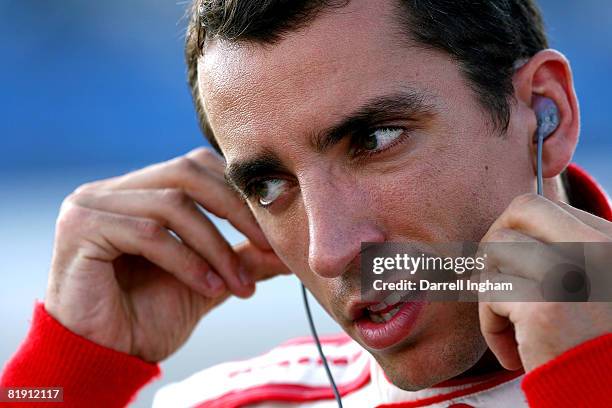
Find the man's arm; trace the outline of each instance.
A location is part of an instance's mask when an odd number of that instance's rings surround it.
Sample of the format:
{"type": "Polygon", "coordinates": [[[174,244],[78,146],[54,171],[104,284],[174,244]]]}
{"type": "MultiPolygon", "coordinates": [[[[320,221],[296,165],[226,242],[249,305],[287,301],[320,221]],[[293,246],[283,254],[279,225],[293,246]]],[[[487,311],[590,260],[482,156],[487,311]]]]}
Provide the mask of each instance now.
{"type": "Polygon", "coordinates": [[[186,341],[200,319],[230,296],[250,297],[257,281],[289,272],[273,251],[243,200],[224,182],[224,159],[207,149],[197,149],[184,156],[121,176],[86,184],[64,199],[56,225],[54,249],[44,305],[37,305],[31,330],[18,352],[7,365],[2,377],[2,386],[43,386],[64,387],[65,399],[72,406],[124,406],[142,386],[160,373],[156,363],[168,357],[186,341]],[[206,215],[202,208],[226,219],[250,240],[232,247],[206,215]]]}
{"type": "Polygon", "coordinates": [[[583,343],[569,350],[547,363],[536,368],[526,375],[522,383],[522,387],[530,407],[536,408],[593,407],[612,407],[612,332],[583,343]]]}
{"type": "MultiPolygon", "coordinates": [[[[36,303],[31,326],[26,338],[18,350],[5,366],[0,379],[0,387],[63,387],[63,407],[124,407],[134,398],[139,389],[161,374],[158,364],[146,362],[140,358],[96,344],[68,330],[47,313],[42,303],[36,303]]],[[[14,406],[23,407],[22,402],[14,406]]]]}

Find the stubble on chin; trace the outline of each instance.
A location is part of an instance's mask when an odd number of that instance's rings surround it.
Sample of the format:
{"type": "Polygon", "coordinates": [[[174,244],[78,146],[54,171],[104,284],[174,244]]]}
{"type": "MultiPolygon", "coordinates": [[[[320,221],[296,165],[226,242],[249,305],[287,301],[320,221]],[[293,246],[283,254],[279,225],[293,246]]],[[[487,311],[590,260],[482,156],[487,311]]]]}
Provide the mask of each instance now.
{"type": "Polygon", "coordinates": [[[408,391],[418,391],[458,376],[472,368],[482,357],[487,350],[487,346],[480,332],[478,316],[478,303],[441,303],[437,305],[456,306],[454,313],[442,321],[434,321],[416,338],[400,350],[391,354],[371,352],[385,373],[388,379],[399,388],[408,391]]]}

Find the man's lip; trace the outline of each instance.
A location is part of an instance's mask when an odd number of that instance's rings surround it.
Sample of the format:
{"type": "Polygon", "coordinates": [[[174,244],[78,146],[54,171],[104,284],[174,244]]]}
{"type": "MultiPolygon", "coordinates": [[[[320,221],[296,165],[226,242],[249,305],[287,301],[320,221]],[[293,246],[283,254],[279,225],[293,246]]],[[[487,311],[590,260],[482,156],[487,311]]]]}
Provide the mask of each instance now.
{"type": "MultiPolygon", "coordinates": [[[[345,315],[351,320],[354,321],[362,317],[365,313],[365,309],[371,306],[376,305],[387,300],[394,295],[382,292],[374,292],[376,291],[364,294],[360,301],[355,301],[349,302],[345,315]]],[[[394,301],[387,304],[387,306],[391,306],[393,304],[404,303],[422,298],[419,290],[412,293],[407,293],[402,295],[396,296],[394,301]]]]}
{"type": "Polygon", "coordinates": [[[346,314],[350,320],[354,321],[362,317],[365,313],[365,309],[370,306],[380,303],[380,301],[371,301],[369,302],[351,302],[348,307],[347,313],[346,314]]]}
{"type": "Polygon", "coordinates": [[[370,318],[364,314],[353,323],[360,337],[367,347],[376,350],[383,350],[393,346],[401,342],[410,335],[418,321],[422,310],[426,303],[422,301],[401,302],[399,310],[391,319],[384,323],[376,323],[370,320],[370,318]]]}

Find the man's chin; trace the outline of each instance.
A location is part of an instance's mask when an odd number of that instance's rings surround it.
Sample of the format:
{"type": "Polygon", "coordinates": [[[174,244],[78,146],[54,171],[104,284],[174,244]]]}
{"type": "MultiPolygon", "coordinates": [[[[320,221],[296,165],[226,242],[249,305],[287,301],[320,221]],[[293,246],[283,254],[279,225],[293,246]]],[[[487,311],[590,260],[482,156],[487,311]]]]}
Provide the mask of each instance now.
{"type": "Polygon", "coordinates": [[[424,389],[461,375],[476,365],[482,357],[487,349],[486,344],[481,337],[477,336],[466,343],[446,345],[439,347],[428,346],[416,343],[408,345],[401,349],[391,353],[370,351],[382,369],[389,381],[401,389],[408,391],[416,391],[424,389]]]}

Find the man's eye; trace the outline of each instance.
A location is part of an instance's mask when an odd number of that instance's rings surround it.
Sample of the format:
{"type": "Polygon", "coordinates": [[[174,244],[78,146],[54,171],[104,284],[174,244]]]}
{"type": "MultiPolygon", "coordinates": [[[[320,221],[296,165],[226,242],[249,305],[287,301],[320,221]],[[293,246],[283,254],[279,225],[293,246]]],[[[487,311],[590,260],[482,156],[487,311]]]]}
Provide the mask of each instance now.
{"type": "Polygon", "coordinates": [[[275,200],[283,193],[286,188],[287,182],[281,179],[270,179],[268,180],[263,180],[255,183],[255,184],[252,188],[251,194],[256,198],[261,206],[265,207],[271,204],[275,200]]]}
{"type": "Polygon", "coordinates": [[[401,137],[404,132],[404,129],[399,127],[381,127],[369,133],[363,138],[359,149],[366,152],[373,152],[385,150],[397,141],[401,137]]]}

